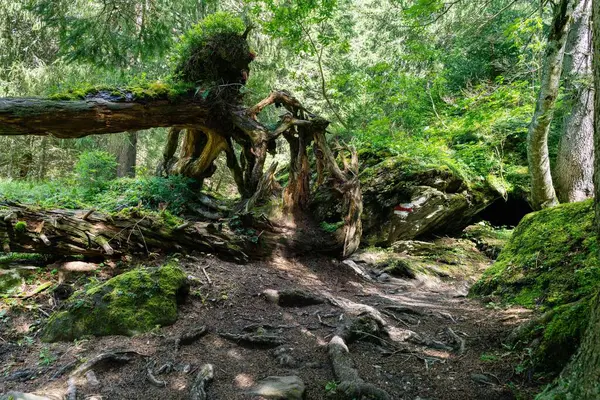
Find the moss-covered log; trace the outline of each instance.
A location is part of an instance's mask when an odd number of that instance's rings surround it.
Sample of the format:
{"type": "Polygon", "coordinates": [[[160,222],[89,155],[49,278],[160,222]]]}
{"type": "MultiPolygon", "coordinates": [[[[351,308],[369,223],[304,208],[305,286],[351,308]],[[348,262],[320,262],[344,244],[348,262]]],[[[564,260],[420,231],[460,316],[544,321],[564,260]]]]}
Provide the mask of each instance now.
{"type": "Polygon", "coordinates": [[[135,253],[147,253],[159,251],[179,251],[185,248],[214,253],[221,258],[238,262],[248,261],[248,255],[243,251],[244,242],[223,226],[200,222],[184,224],[179,221],[172,221],[168,218],[150,214],[140,214],[135,212],[106,215],[95,212],[59,210],[43,211],[12,204],[7,206],[0,206],[0,240],[5,252],[13,252],[111,257],[135,253]]]}

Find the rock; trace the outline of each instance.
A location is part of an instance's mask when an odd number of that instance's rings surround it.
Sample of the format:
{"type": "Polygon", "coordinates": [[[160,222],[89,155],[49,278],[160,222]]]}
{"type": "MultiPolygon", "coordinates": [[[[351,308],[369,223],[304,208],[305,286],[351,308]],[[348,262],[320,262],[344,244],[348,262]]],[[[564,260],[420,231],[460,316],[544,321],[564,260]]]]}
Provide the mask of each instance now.
{"type": "Polygon", "coordinates": [[[420,255],[429,253],[435,250],[436,245],[434,243],[414,240],[401,240],[393,243],[391,247],[395,252],[402,253],[407,253],[411,255],[420,255]]]}
{"type": "Polygon", "coordinates": [[[42,330],[42,340],[49,342],[60,341],[70,341],[88,335],[102,336],[107,335],[133,335],[151,330],[158,326],[170,325],[177,320],[177,304],[183,301],[188,290],[186,276],[182,270],[172,262],[160,268],[139,268],[114,277],[106,282],[75,293],[66,303],[66,308],[53,314],[42,330]]]}
{"type": "Polygon", "coordinates": [[[292,400],[301,400],[304,398],[305,386],[304,382],[297,376],[270,376],[260,382],[250,390],[250,394],[263,397],[267,399],[292,400]]]}
{"type": "Polygon", "coordinates": [[[23,273],[19,270],[15,269],[0,269],[0,294],[12,294],[18,291],[20,287],[24,281],[23,273]]]}
{"type": "MultiPolygon", "coordinates": [[[[377,164],[363,169],[360,176],[364,207],[362,219],[364,242],[374,245],[389,245],[398,240],[412,239],[432,234],[454,233],[463,229],[474,217],[500,196],[494,188],[485,183],[477,186],[484,189],[472,189],[477,185],[472,185],[446,166],[427,166],[405,156],[387,157],[377,164]]],[[[339,221],[342,217],[340,208],[342,201],[336,193],[320,189],[316,193],[310,206],[311,210],[319,221],[339,221]]]]}
{"type": "Polygon", "coordinates": [[[391,278],[391,276],[390,275],[386,273],[381,273],[377,278],[378,281],[381,282],[389,282],[391,278]]]}
{"type": "Polygon", "coordinates": [[[57,397],[51,398],[37,395],[29,393],[18,392],[14,391],[11,391],[7,393],[0,397],[0,400],[57,400],[57,397]]]}

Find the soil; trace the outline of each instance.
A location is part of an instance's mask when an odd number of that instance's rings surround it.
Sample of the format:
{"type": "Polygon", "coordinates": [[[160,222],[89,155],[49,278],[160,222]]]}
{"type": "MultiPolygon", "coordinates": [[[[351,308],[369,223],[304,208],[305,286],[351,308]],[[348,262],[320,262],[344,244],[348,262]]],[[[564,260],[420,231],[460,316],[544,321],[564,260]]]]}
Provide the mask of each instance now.
{"type": "MultiPolygon", "coordinates": [[[[461,269],[461,274],[404,280],[393,278],[386,282],[366,282],[340,261],[320,256],[293,258],[278,255],[269,260],[242,265],[223,262],[207,254],[178,255],[181,266],[194,278],[188,300],[180,307],[178,320],[173,326],[160,327],[149,333],[132,337],[115,336],[92,338],[66,343],[43,344],[36,336],[37,327],[60,304],[45,291],[29,298],[6,300],[0,307],[0,393],[15,390],[62,398],[67,390],[69,373],[79,364],[99,354],[114,350],[136,351],[129,362],[99,364],[93,368],[99,385],[77,383],[77,399],[187,399],[196,372],[205,363],[214,364],[214,380],[208,387],[208,398],[213,399],[261,399],[247,393],[249,388],[265,377],[297,375],[306,383],[306,399],[330,399],[335,393],[335,380],[327,353],[327,344],[347,312],[330,302],[302,307],[282,307],[268,302],[260,293],[267,289],[298,288],[327,297],[345,299],[381,310],[388,306],[410,307],[411,314],[383,314],[390,328],[411,329],[422,337],[451,345],[447,332],[448,327],[466,342],[465,353],[393,342],[391,338],[382,342],[360,341],[348,345],[362,379],[387,391],[393,399],[450,400],[486,399],[490,400],[531,398],[543,382],[529,380],[527,374],[517,374],[514,366],[527,363],[519,354],[503,346],[502,342],[513,328],[529,316],[527,309],[501,308],[465,297],[466,288],[492,261],[478,256],[470,264],[450,265],[431,259],[432,269],[461,269]],[[281,335],[294,361],[282,366],[274,355],[274,349],[244,345],[224,339],[218,333],[244,333],[244,328],[255,324],[263,325],[261,331],[281,335]],[[167,386],[158,387],[148,382],[146,366],[153,362],[158,366],[172,362],[175,371],[155,376],[167,386]],[[184,333],[205,325],[209,332],[191,344],[179,345],[178,340],[184,333]]],[[[48,271],[40,277],[41,281],[57,279],[48,271]]],[[[107,266],[100,279],[115,273],[107,266]]],[[[452,245],[452,239],[446,238],[443,244],[452,245]]],[[[165,260],[157,259],[150,264],[159,264],[165,260]]]]}

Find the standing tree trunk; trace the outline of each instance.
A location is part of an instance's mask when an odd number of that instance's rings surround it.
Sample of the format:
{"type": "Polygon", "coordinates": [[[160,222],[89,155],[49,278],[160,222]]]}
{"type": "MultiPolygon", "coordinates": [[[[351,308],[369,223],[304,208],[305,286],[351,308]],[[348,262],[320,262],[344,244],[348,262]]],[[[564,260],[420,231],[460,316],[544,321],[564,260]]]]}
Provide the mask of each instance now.
{"type": "MultiPolygon", "coordinates": [[[[583,400],[596,400],[600,398],[600,296],[596,295],[591,301],[591,315],[589,324],[577,354],[562,373],[556,384],[548,389],[536,399],[540,400],[552,400],[561,398],[583,400]]],[[[596,110],[600,109],[600,91],[598,87],[600,80],[600,0],[593,0],[593,70],[595,85],[594,103],[596,110]]],[[[594,164],[595,198],[596,221],[598,238],[600,241],[600,162],[597,158],[594,164]]],[[[600,117],[595,114],[594,127],[594,145],[596,154],[600,154],[600,117]]]]}
{"type": "Polygon", "coordinates": [[[554,206],[558,203],[552,180],[548,148],[548,138],[550,126],[554,112],[555,104],[558,93],[566,42],[573,12],[573,0],[561,0],[556,7],[548,40],[540,89],[533,118],[529,128],[527,142],[528,158],[531,177],[531,196],[532,208],[537,209],[554,206]]]}
{"type": "Polygon", "coordinates": [[[591,4],[592,0],[580,0],[576,6],[573,20],[573,24],[568,37],[564,61],[564,73],[565,91],[572,110],[565,120],[564,129],[559,145],[555,171],[555,179],[557,194],[560,201],[564,203],[581,201],[593,196],[593,165],[594,161],[593,140],[593,117],[594,113],[591,56],[591,4]]]}
{"type": "Polygon", "coordinates": [[[125,137],[118,154],[118,158],[117,177],[135,177],[135,172],[137,153],[137,131],[131,131],[126,133],[125,137]]]}

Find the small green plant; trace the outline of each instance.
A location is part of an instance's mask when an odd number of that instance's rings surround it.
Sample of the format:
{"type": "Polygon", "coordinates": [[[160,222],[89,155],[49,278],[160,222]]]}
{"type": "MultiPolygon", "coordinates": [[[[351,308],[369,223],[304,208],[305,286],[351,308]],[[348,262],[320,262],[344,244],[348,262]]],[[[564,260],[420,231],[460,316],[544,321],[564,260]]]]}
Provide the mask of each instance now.
{"type": "Polygon", "coordinates": [[[117,177],[116,171],[117,163],[114,156],[109,153],[102,151],[92,151],[82,153],[75,167],[79,184],[85,191],[91,194],[97,193],[107,188],[111,182],[117,177]]]}
{"type": "Polygon", "coordinates": [[[325,391],[329,394],[335,394],[338,386],[337,382],[333,381],[328,381],[325,386],[325,391]]]}
{"type": "Polygon", "coordinates": [[[320,223],[320,227],[326,232],[331,233],[335,232],[344,225],[344,221],[339,221],[335,223],[329,223],[324,221],[320,223]]]}
{"type": "Polygon", "coordinates": [[[38,364],[41,366],[48,366],[52,364],[56,361],[57,357],[53,354],[50,351],[47,347],[45,347],[40,350],[39,356],[39,360],[38,364]]]}
{"type": "Polygon", "coordinates": [[[480,356],[480,360],[482,361],[489,362],[493,362],[498,360],[498,357],[494,355],[485,353],[480,356]]]}

